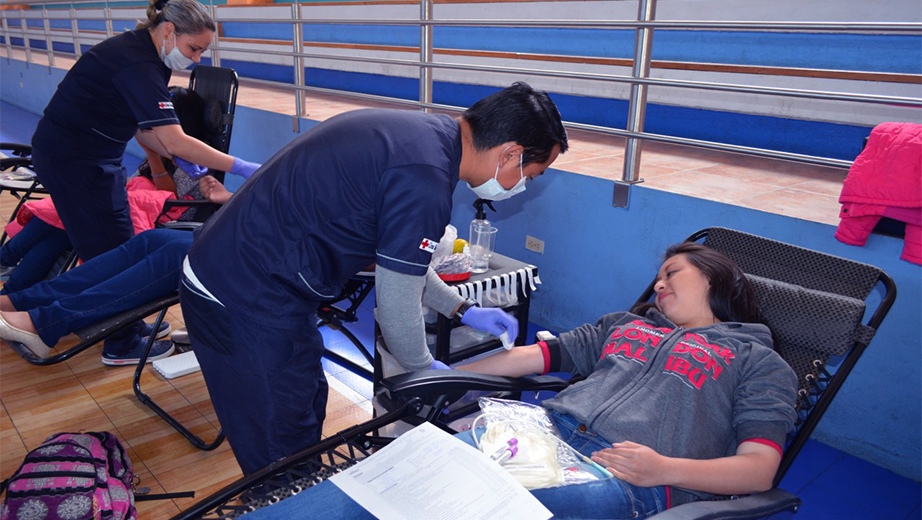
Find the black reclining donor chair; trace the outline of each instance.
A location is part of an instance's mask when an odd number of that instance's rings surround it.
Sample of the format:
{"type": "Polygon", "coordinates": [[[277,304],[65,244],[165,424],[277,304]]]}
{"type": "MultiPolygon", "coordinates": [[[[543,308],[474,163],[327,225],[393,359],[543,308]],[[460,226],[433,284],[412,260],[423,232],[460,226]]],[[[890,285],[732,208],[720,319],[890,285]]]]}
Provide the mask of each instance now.
{"type": "MultiPolygon", "coordinates": [[[[12,222],[16,217],[22,205],[30,200],[34,200],[48,195],[48,193],[35,176],[31,155],[32,149],[31,145],[15,143],[0,143],[0,171],[2,175],[0,179],[0,193],[6,191],[19,200],[6,223],[12,222]]],[[[5,227],[3,232],[0,236],[0,245],[6,244],[8,237],[5,227]]]]}
{"type": "MultiPolygon", "coordinates": [[[[793,368],[799,380],[796,429],[790,434],[772,490],[754,495],[685,504],[654,516],[659,520],[696,519],[757,519],[779,512],[797,510],[801,499],[776,487],[867,346],[895,299],[895,287],[888,275],[876,267],[726,228],[709,228],[689,237],[724,253],[734,260],[750,279],[768,323],[777,337],[776,349],[793,368]],[[869,320],[864,321],[866,304],[871,309],[869,320]]],[[[177,515],[172,520],[209,519],[229,519],[284,499],[354,464],[391,440],[377,436],[377,430],[398,420],[417,424],[427,420],[449,431],[441,415],[446,404],[469,390],[557,391],[566,387],[566,381],[546,376],[511,378],[481,375],[458,371],[421,371],[385,379],[377,396],[388,412],[365,423],[353,427],[233,483],[177,515]]],[[[639,301],[648,301],[654,292],[652,282],[639,301]]]]}

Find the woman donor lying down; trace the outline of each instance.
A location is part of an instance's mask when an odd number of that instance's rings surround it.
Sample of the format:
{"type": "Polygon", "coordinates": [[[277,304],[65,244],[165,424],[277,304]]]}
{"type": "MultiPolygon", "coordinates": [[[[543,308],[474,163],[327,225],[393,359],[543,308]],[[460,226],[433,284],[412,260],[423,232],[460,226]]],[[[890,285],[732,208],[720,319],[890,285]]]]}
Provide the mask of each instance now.
{"type": "MultiPolygon", "coordinates": [[[[770,489],[781,460],[782,445],[795,420],[795,373],[773,349],[771,330],[764,324],[752,290],[741,270],[723,254],[695,242],[670,246],[657,276],[655,302],[601,317],[595,324],[586,324],[549,341],[511,349],[460,368],[466,370],[514,377],[565,370],[586,377],[542,403],[565,442],[611,472],[613,478],[530,491],[554,514],[554,519],[643,519],[676,505],[720,495],[748,494],[770,489]]],[[[325,481],[277,504],[245,515],[246,520],[279,519],[369,519],[374,517],[330,482],[325,481]]],[[[457,435],[470,439],[469,431],[457,435]]]]}

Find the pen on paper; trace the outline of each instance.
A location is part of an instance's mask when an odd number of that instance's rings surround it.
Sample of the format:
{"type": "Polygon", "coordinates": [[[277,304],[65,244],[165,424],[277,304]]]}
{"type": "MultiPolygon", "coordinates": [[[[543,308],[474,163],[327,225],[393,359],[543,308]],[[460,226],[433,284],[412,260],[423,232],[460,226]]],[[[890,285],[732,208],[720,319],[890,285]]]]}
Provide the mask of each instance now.
{"type": "Polygon", "coordinates": [[[580,453],[574,449],[574,452],[582,458],[585,462],[589,464],[607,478],[613,478],[613,475],[605,468],[581,453],[580,453]]]}
{"type": "Polygon", "coordinates": [[[558,442],[567,448],[578,457],[585,462],[594,468],[599,472],[606,478],[613,478],[613,476],[608,470],[574,448],[568,444],[562,441],[558,440],[558,442]]]}

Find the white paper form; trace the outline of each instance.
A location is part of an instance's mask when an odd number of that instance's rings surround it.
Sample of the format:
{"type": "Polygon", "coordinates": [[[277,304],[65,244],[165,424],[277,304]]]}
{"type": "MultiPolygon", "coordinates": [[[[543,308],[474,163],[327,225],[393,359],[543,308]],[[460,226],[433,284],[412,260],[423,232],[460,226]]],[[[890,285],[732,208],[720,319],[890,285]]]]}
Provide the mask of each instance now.
{"type": "Polygon", "coordinates": [[[547,520],[553,515],[546,508],[500,466],[478,450],[429,423],[423,423],[356,465],[330,478],[334,484],[377,518],[384,520],[446,520],[462,518],[466,520],[518,520],[522,519],[547,520]]]}

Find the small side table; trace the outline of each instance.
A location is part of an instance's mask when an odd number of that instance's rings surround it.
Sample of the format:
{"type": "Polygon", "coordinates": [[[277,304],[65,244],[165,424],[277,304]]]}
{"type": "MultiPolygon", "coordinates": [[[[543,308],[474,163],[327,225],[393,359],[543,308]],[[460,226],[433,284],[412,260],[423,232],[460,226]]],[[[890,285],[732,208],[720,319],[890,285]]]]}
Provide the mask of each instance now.
{"type": "MultiPolygon", "coordinates": [[[[506,256],[494,253],[490,259],[488,271],[473,275],[468,280],[446,283],[451,287],[455,288],[461,296],[476,300],[482,305],[487,302],[492,306],[499,307],[516,316],[519,323],[519,333],[515,340],[516,344],[523,344],[526,339],[531,293],[540,282],[537,267],[506,256]]],[[[494,349],[501,345],[500,339],[492,339],[456,352],[450,352],[450,338],[454,320],[439,314],[435,325],[436,339],[435,358],[445,363],[450,364],[494,349]]]]}

